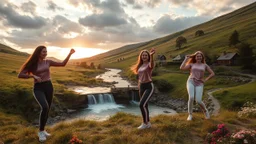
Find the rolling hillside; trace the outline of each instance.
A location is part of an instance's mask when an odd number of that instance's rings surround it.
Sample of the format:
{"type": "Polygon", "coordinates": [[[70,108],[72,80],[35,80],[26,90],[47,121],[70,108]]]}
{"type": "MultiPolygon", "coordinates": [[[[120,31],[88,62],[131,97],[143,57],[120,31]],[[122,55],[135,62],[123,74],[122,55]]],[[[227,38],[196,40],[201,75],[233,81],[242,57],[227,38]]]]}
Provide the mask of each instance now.
{"type": "Polygon", "coordinates": [[[2,44],[0,42],[0,52],[5,53],[19,55],[24,56],[28,56],[29,54],[22,52],[21,52],[10,47],[2,44]]]}
{"type": "Polygon", "coordinates": [[[253,49],[254,53],[256,53],[256,2],[249,5],[234,11],[230,13],[216,18],[207,22],[201,24],[173,34],[168,35],[164,37],[156,39],[146,42],[136,44],[124,46],[120,48],[89,58],[84,59],[80,59],[80,61],[85,61],[89,62],[100,63],[109,67],[114,67],[123,68],[135,63],[140,50],[145,49],[149,49],[154,46],[158,52],[155,54],[166,54],[167,59],[171,60],[171,58],[179,54],[185,53],[186,54],[193,53],[198,50],[200,50],[206,53],[211,57],[216,55],[220,55],[223,51],[232,52],[236,51],[236,48],[228,47],[228,40],[233,31],[236,30],[238,31],[240,41],[249,43],[253,49]],[[178,50],[175,46],[175,41],[178,36],[184,36],[187,40],[187,44],[182,48],[178,50]],[[195,37],[195,32],[198,30],[204,30],[205,35],[199,37],[195,37]],[[124,58],[125,60],[121,62],[117,62],[117,58],[124,58]]]}

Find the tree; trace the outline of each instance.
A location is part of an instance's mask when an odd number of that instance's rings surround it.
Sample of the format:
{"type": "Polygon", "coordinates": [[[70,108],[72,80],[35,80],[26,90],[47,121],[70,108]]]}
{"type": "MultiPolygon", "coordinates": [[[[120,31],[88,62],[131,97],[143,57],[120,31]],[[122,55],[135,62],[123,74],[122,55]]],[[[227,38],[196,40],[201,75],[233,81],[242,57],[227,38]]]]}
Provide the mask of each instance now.
{"type": "Polygon", "coordinates": [[[197,36],[201,36],[204,35],[204,31],[202,30],[197,30],[195,34],[196,38],[197,36]]]}
{"type": "Polygon", "coordinates": [[[91,62],[90,67],[91,69],[95,69],[95,66],[93,62],[91,62]]]}
{"type": "Polygon", "coordinates": [[[239,33],[235,30],[232,34],[229,39],[229,46],[234,46],[240,42],[239,39],[239,33]]]}
{"type": "Polygon", "coordinates": [[[187,41],[185,37],[181,36],[177,38],[176,41],[176,48],[177,46],[179,50],[183,44],[187,43],[187,41]]]}
{"type": "Polygon", "coordinates": [[[88,66],[86,62],[81,62],[80,65],[81,66],[85,68],[88,68],[88,66]]]}
{"type": "Polygon", "coordinates": [[[98,64],[97,69],[101,69],[102,68],[101,64],[98,64]]]}
{"type": "Polygon", "coordinates": [[[239,54],[240,56],[239,60],[243,67],[243,69],[252,69],[253,67],[253,62],[255,61],[255,57],[253,55],[253,51],[251,47],[250,48],[250,44],[246,43],[241,43],[238,47],[239,54]]]}

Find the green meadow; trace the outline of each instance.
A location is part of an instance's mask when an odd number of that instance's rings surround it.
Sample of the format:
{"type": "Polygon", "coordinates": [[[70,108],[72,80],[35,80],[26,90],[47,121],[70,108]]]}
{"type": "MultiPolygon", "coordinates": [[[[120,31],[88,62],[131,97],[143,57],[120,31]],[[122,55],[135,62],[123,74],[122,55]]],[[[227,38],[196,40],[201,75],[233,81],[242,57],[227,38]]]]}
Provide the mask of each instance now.
{"type": "MultiPolygon", "coordinates": [[[[194,120],[190,122],[186,121],[187,113],[181,113],[171,116],[161,115],[151,118],[152,128],[143,130],[137,130],[137,126],[141,125],[141,117],[124,113],[118,113],[107,120],[100,122],[96,121],[80,120],[69,122],[59,122],[52,126],[47,126],[46,130],[53,134],[45,143],[54,144],[58,144],[69,143],[71,139],[75,136],[84,143],[125,144],[133,143],[144,144],[160,144],[164,143],[169,144],[179,143],[183,144],[201,143],[205,143],[206,135],[215,130],[218,124],[224,123],[231,133],[241,129],[256,129],[256,119],[255,115],[251,117],[239,117],[238,113],[245,102],[251,102],[256,103],[256,82],[251,77],[242,75],[239,73],[245,73],[240,66],[211,66],[216,74],[214,78],[206,82],[205,86],[204,99],[208,98],[206,91],[220,88],[222,89],[212,94],[219,102],[221,106],[219,115],[213,116],[209,120],[205,120],[202,112],[194,113],[194,120]]],[[[135,75],[131,73],[130,68],[136,61],[140,51],[144,49],[148,49],[155,47],[157,52],[155,57],[159,54],[164,54],[169,62],[171,58],[179,54],[191,54],[200,49],[212,59],[217,55],[218,57],[223,51],[232,52],[237,52],[237,48],[228,46],[228,40],[233,31],[238,30],[240,37],[240,41],[249,43],[256,56],[256,3],[247,6],[228,14],[219,17],[207,22],[167,36],[146,42],[126,46],[112,51],[79,61],[93,62],[111,68],[119,68],[123,70],[122,75],[130,80],[135,80],[135,75]],[[182,35],[187,38],[187,43],[180,49],[175,48],[175,41],[177,37],[182,35]],[[199,37],[195,37],[195,32],[200,29],[204,31],[205,35],[199,37]],[[116,61],[120,58],[124,58],[124,61],[116,61]]],[[[26,80],[17,78],[18,71],[23,62],[27,59],[28,55],[14,51],[8,47],[0,45],[0,136],[0,142],[19,144],[30,144],[38,143],[37,128],[31,124],[31,120],[35,119],[39,113],[35,113],[34,109],[39,107],[33,97],[32,93],[33,79],[26,80]]],[[[97,75],[104,72],[104,70],[92,70],[77,66],[69,64],[65,67],[51,69],[51,74],[55,92],[62,95],[54,96],[54,103],[63,108],[69,108],[83,100],[78,95],[67,90],[66,85],[101,86],[110,84],[94,78],[97,75]]],[[[170,98],[181,98],[187,101],[186,81],[189,75],[189,71],[183,71],[179,70],[179,65],[169,65],[161,67],[156,67],[154,71],[153,81],[157,88],[170,98]]],[[[52,116],[57,114],[51,111],[52,116]]],[[[250,72],[255,75],[255,72],[251,71],[250,72]]]]}

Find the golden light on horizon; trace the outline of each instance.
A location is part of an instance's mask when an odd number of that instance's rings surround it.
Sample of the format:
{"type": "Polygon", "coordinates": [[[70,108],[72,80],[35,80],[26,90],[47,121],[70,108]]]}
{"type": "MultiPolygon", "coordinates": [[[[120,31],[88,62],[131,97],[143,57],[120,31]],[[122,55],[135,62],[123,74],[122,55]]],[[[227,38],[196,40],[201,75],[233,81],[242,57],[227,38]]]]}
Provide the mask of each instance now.
{"type": "MultiPolygon", "coordinates": [[[[98,48],[91,48],[79,47],[64,48],[52,46],[47,46],[47,57],[54,57],[58,59],[63,60],[66,58],[69,53],[71,49],[71,48],[75,49],[76,52],[72,55],[70,59],[77,59],[89,57],[102,53],[109,51],[107,50],[106,50],[98,48]]],[[[30,54],[32,54],[34,50],[35,49],[21,49],[20,51],[26,52],[30,54]]]]}
{"type": "Polygon", "coordinates": [[[73,54],[71,58],[73,59],[77,59],[82,58],[89,57],[102,53],[106,52],[109,50],[105,50],[97,48],[90,48],[76,47],[72,47],[74,48],[76,52],[73,54]]]}

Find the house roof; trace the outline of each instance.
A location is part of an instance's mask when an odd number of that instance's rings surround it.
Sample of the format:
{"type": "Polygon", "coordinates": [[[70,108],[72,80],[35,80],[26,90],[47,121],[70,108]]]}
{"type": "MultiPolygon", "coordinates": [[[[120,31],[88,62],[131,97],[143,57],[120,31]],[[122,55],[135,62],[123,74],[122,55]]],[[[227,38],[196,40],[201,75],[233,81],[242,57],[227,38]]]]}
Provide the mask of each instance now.
{"type": "Polygon", "coordinates": [[[171,60],[176,61],[182,60],[185,56],[184,54],[180,54],[178,55],[174,58],[171,60]]]}
{"type": "Polygon", "coordinates": [[[216,60],[229,60],[233,58],[237,53],[226,53],[225,56],[222,52],[222,55],[216,60]]]}

